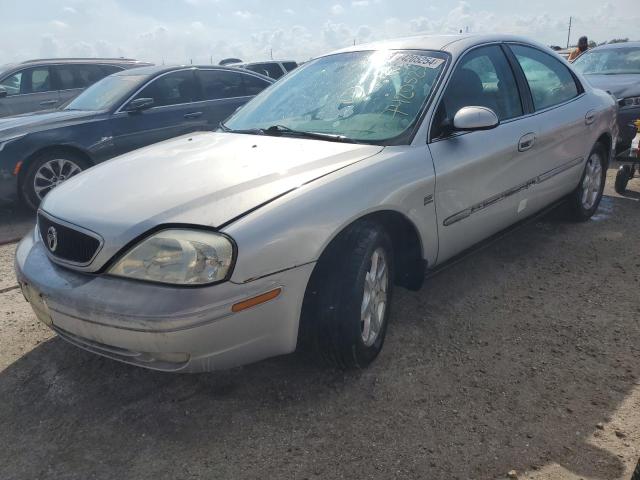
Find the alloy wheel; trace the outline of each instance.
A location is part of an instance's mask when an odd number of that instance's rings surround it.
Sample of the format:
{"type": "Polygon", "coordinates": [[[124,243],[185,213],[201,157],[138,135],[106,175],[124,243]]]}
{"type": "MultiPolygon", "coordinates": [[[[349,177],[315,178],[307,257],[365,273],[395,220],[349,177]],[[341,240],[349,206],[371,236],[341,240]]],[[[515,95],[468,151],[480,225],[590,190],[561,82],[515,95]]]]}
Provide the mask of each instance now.
{"type": "Polygon", "coordinates": [[[383,248],[377,248],[373,253],[371,257],[371,265],[365,276],[365,280],[362,304],[361,307],[361,335],[363,343],[368,347],[374,344],[383,328],[387,306],[388,296],[388,285],[389,279],[386,255],[383,248]]]}
{"type": "Polygon", "coordinates": [[[53,159],[46,162],[39,167],[35,174],[33,182],[33,188],[36,195],[40,201],[54,188],[63,182],[81,172],[82,168],[73,161],[65,159],[53,159]]]}

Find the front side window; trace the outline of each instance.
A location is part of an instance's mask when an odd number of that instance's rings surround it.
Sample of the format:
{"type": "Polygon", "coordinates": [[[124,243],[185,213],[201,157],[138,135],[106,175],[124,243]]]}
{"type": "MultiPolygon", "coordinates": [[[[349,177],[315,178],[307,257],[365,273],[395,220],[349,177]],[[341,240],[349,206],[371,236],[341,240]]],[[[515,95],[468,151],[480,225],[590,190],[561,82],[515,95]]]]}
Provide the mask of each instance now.
{"type": "Polygon", "coordinates": [[[187,70],[166,74],[155,80],[142,90],[135,98],[152,98],[154,101],[153,107],[176,105],[194,102],[197,98],[194,75],[192,70],[187,70]]]}
{"type": "Polygon", "coordinates": [[[488,46],[475,49],[465,55],[453,74],[446,89],[445,93],[436,113],[434,124],[436,131],[433,137],[441,137],[451,133],[453,119],[458,111],[464,107],[471,106],[482,106],[492,109],[501,121],[517,117],[523,115],[523,109],[520,95],[514,75],[504,54],[499,46],[488,46]]]}
{"type": "Polygon", "coordinates": [[[573,63],[573,67],[579,72],[586,75],[595,74],[607,75],[624,74],[640,74],[640,48],[626,47],[616,47],[587,51],[582,55],[573,63]]]}
{"type": "Polygon", "coordinates": [[[447,57],[443,52],[426,51],[382,50],[341,53],[323,57],[305,64],[295,70],[247,104],[226,123],[229,128],[239,130],[266,129],[272,126],[279,126],[305,132],[312,132],[343,136],[351,140],[378,143],[409,143],[408,137],[418,120],[445,66],[447,57]]]}
{"type": "Polygon", "coordinates": [[[576,97],[579,93],[578,87],[574,78],[568,68],[557,59],[548,54],[534,48],[518,45],[514,45],[510,47],[521,66],[530,88],[535,109],[539,110],[563,103],[576,97]]]}
{"type": "Polygon", "coordinates": [[[20,94],[20,90],[22,82],[22,78],[23,74],[22,72],[18,72],[4,79],[0,82],[0,86],[4,88],[7,92],[8,96],[20,94]]]}
{"type": "Polygon", "coordinates": [[[47,92],[52,90],[51,80],[49,67],[36,67],[22,70],[6,78],[0,82],[0,86],[4,87],[7,91],[9,95],[25,94],[47,92]]]}

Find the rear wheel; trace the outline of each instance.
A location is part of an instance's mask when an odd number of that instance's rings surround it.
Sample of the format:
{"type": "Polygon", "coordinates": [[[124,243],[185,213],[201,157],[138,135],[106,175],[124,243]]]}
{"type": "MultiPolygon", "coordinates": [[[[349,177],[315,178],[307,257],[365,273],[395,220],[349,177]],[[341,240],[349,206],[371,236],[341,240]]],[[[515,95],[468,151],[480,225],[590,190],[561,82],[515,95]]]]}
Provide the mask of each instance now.
{"type": "Polygon", "coordinates": [[[84,170],[89,166],[85,160],[78,155],[71,152],[59,152],[51,151],[40,154],[31,161],[21,185],[21,194],[24,201],[30,208],[36,210],[46,195],[52,190],[60,184],[84,170]]]}
{"type": "Polygon", "coordinates": [[[594,147],[587,160],[583,174],[580,182],[570,199],[571,212],[574,219],[580,221],[586,221],[594,214],[598,207],[601,200],[604,188],[606,176],[606,149],[598,142],[594,147]]]}
{"type": "Polygon", "coordinates": [[[383,228],[373,222],[361,221],[347,228],[332,244],[320,260],[312,277],[306,294],[301,328],[307,345],[318,355],[330,363],[340,368],[364,368],[376,358],[383,346],[389,317],[389,308],[393,287],[393,253],[391,241],[383,228]]]}

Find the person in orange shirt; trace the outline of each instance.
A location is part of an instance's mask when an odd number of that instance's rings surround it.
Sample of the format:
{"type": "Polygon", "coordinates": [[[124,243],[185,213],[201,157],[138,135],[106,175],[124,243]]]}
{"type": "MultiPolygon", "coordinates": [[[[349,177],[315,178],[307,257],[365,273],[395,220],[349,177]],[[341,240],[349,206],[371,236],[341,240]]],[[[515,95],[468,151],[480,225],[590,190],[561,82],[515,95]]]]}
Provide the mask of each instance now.
{"type": "Polygon", "coordinates": [[[579,56],[583,53],[588,50],[588,38],[585,36],[583,36],[579,39],[577,48],[573,49],[568,58],[568,61],[571,62],[573,61],[579,56]]]}

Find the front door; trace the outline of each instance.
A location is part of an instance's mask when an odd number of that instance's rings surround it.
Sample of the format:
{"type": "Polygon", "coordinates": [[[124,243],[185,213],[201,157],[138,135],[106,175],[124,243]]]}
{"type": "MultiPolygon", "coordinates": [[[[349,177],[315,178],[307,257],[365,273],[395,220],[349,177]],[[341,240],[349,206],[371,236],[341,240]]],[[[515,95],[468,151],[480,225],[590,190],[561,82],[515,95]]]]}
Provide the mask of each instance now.
{"type": "Polygon", "coordinates": [[[59,104],[59,96],[53,80],[51,70],[48,66],[26,68],[10,75],[0,81],[0,85],[6,90],[8,95],[0,100],[0,116],[16,115],[26,113],[56,108],[59,104]]]}
{"type": "Polygon", "coordinates": [[[435,201],[438,220],[439,243],[438,264],[522,218],[528,213],[526,191],[531,180],[535,177],[531,165],[535,160],[536,150],[537,126],[535,118],[527,116],[528,104],[522,101],[523,97],[510,64],[501,46],[491,45],[476,48],[464,55],[454,71],[436,112],[429,146],[433,159],[436,175],[436,192],[435,201]],[[455,131],[452,126],[455,113],[465,106],[481,106],[491,108],[502,123],[492,130],[465,132],[455,131]]]}
{"type": "Polygon", "coordinates": [[[200,101],[193,69],[188,69],[165,74],[155,79],[134,96],[131,101],[138,98],[152,98],[154,102],[152,107],[144,111],[128,112],[126,104],[111,119],[114,150],[113,155],[117,155],[155,143],[184,134],[203,129],[204,121],[204,102],[200,101]]]}

